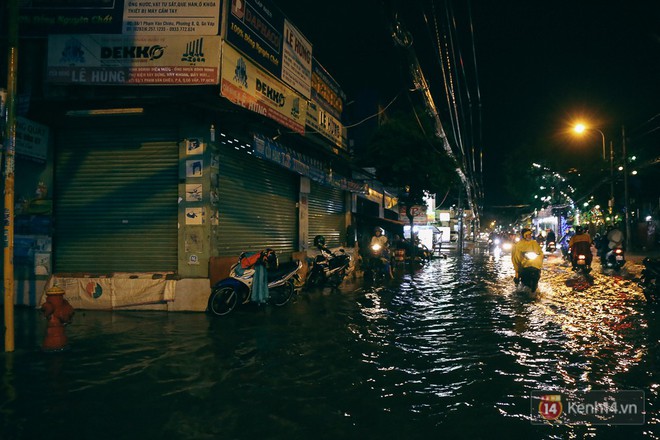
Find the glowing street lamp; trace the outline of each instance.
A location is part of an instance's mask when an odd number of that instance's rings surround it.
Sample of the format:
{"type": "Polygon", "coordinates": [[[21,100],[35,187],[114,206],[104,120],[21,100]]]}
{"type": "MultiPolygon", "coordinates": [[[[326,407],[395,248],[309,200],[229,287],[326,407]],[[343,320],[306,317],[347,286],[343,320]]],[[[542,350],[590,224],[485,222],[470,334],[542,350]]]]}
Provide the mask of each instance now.
{"type": "MultiPolygon", "coordinates": [[[[613,209],[614,203],[614,180],[613,157],[613,151],[612,142],[610,142],[610,199],[608,204],[609,212],[611,213],[613,209]]],[[[574,131],[579,134],[583,134],[586,130],[590,130],[598,132],[602,138],[602,148],[603,160],[606,160],[605,151],[605,136],[603,132],[597,128],[589,127],[581,123],[579,123],[574,126],[574,131]]]]}
{"type": "Polygon", "coordinates": [[[598,132],[602,137],[602,150],[603,160],[606,160],[605,139],[605,134],[600,130],[592,127],[588,127],[581,123],[579,123],[574,126],[574,131],[579,134],[583,134],[586,130],[590,130],[598,132]]]}

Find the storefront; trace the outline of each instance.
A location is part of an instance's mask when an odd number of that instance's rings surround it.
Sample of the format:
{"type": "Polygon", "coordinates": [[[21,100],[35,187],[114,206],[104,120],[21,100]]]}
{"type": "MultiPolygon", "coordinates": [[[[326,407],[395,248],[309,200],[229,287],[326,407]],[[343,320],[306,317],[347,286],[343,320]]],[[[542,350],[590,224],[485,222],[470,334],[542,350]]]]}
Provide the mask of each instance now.
{"type": "Polygon", "coordinates": [[[309,231],[309,248],[313,248],[313,241],[315,236],[322,235],[326,238],[326,246],[331,248],[345,245],[346,239],[346,200],[345,192],[340,189],[323,185],[312,181],[311,184],[311,191],[309,197],[308,225],[309,231]]]}
{"type": "Polygon", "coordinates": [[[76,120],[76,125],[62,129],[56,134],[54,202],[54,273],[91,273],[177,271],[177,211],[179,150],[177,145],[178,133],[174,127],[139,124],[120,118],[107,120],[76,120]]]}

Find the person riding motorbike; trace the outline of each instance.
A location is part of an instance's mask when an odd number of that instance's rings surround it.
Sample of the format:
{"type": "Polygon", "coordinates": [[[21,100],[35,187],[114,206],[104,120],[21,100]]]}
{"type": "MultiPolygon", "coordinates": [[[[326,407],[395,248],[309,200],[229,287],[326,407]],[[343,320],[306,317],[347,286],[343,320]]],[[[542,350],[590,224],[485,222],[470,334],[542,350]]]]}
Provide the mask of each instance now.
{"type": "Polygon", "coordinates": [[[380,250],[378,253],[383,255],[383,261],[385,273],[391,278],[393,277],[391,266],[389,260],[388,239],[383,233],[382,227],[375,227],[374,234],[371,239],[369,246],[370,250],[374,249],[374,245],[378,245],[380,250]]]}
{"type": "Polygon", "coordinates": [[[545,242],[546,250],[549,250],[549,247],[553,247],[553,245],[556,249],[556,236],[554,231],[550,228],[548,228],[547,231],[546,238],[545,242]]]}
{"type": "Polygon", "coordinates": [[[591,267],[592,257],[591,248],[592,240],[589,234],[584,227],[578,225],[575,229],[575,235],[569,240],[569,250],[571,257],[571,261],[574,265],[578,255],[582,253],[585,257],[587,267],[591,267]]]}
{"type": "Polygon", "coordinates": [[[515,273],[514,283],[517,285],[520,279],[520,272],[526,267],[535,267],[541,271],[543,259],[539,258],[529,259],[525,258],[525,253],[529,252],[533,252],[540,256],[542,253],[541,247],[537,241],[533,239],[533,235],[531,230],[527,228],[523,228],[521,232],[522,239],[515,244],[511,253],[511,259],[514,267],[515,273]]]}

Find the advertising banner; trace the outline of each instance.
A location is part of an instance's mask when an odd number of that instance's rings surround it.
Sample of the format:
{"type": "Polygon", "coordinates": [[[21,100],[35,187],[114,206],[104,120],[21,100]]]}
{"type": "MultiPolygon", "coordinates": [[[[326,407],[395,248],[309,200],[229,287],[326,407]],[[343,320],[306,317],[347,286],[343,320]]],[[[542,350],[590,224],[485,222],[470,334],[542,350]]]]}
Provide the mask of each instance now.
{"type": "Polygon", "coordinates": [[[123,34],[194,35],[218,35],[220,27],[220,13],[222,1],[218,0],[188,1],[156,0],[126,0],[123,16],[123,34]]]}
{"type": "Polygon", "coordinates": [[[19,30],[21,35],[30,36],[43,36],[51,34],[136,34],[193,35],[219,35],[221,19],[222,0],[21,0],[19,12],[19,30]]]}
{"type": "Polygon", "coordinates": [[[342,116],[344,103],[346,102],[346,96],[340,86],[315,58],[313,59],[312,70],[312,78],[311,99],[327,112],[331,114],[335,119],[340,120],[342,116]]]}
{"type": "Polygon", "coordinates": [[[50,83],[96,85],[200,85],[219,84],[220,36],[195,37],[150,36],[92,35],[49,35],[47,78],[50,83]]]}
{"type": "Polygon", "coordinates": [[[306,98],[310,98],[312,54],[312,45],[285,17],[281,10],[269,0],[231,0],[227,22],[226,40],[260,67],[292,87],[306,98]]]}
{"type": "Polygon", "coordinates": [[[307,112],[307,101],[281,82],[264,72],[229,45],[223,44],[222,56],[221,95],[235,104],[274,120],[280,124],[300,134],[304,134],[304,123],[307,112]]]}
{"type": "Polygon", "coordinates": [[[121,33],[122,27],[122,15],[124,8],[124,0],[21,0],[19,4],[19,31],[22,36],[44,36],[50,34],[77,34],[94,33],[117,34],[121,33]]]}
{"type": "Polygon", "coordinates": [[[312,44],[285,18],[284,25],[283,54],[281,79],[307,98],[310,98],[312,63],[312,44]]]}
{"type": "Polygon", "coordinates": [[[339,120],[335,118],[317,103],[313,101],[308,104],[306,124],[315,132],[323,136],[330,141],[336,146],[346,150],[345,138],[343,126],[339,120]]]}
{"type": "Polygon", "coordinates": [[[345,99],[345,95],[338,84],[317,61],[313,58],[312,75],[311,102],[308,107],[306,123],[309,128],[323,136],[337,146],[343,149],[347,149],[345,130],[341,122],[341,116],[345,99]]]}
{"type": "Polygon", "coordinates": [[[34,159],[40,162],[45,162],[47,158],[47,150],[49,139],[49,128],[42,124],[37,123],[28,119],[18,116],[16,119],[17,124],[16,131],[16,154],[34,159]]]}

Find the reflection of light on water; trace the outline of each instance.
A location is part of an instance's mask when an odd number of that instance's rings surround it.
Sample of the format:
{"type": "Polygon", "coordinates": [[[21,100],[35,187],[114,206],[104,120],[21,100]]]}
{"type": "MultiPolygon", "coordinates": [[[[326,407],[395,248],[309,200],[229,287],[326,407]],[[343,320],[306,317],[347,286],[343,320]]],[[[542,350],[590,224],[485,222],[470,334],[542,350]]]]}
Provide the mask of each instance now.
{"type": "MultiPolygon", "coordinates": [[[[645,318],[635,306],[641,296],[636,288],[620,284],[620,280],[594,273],[595,284],[583,292],[574,291],[565,285],[566,279],[572,275],[570,271],[551,265],[543,272],[544,284],[540,298],[537,302],[530,303],[528,311],[528,329],[553,327],[560,330],[563,349],[555,351],[557,372],[561,377],[564,384],[592,386],[617,387],[614,378],[616,374],[629,371],[631,367],[638,364],[648,353],[648,346],[642,341],[644,329],[648,326],[645,318]]],[[[527,331],[523,334],[538,344],[548,343],[543,333],[527,331]]],[[[519,361],[522,365],[527,363],[526,357],[519,353],[519,361]]]]}

